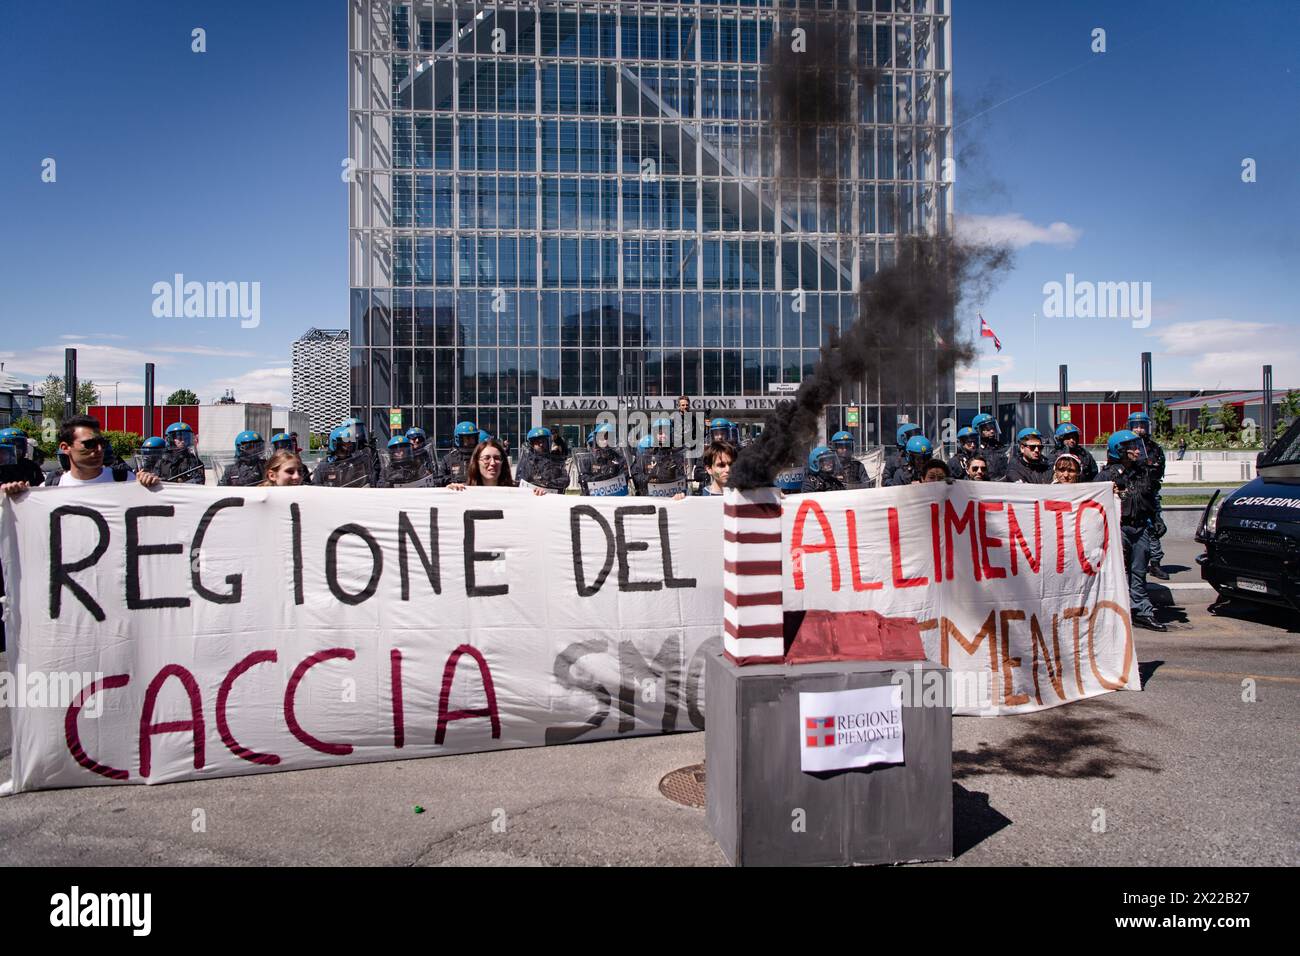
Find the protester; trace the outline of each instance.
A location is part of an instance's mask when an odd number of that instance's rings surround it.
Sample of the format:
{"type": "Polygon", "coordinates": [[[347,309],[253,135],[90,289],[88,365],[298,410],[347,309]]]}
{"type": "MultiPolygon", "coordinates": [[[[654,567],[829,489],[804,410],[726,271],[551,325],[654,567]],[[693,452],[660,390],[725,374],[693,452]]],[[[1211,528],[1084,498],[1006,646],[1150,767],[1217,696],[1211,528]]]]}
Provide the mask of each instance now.
{"type": "Polygon", "coordinates": [[[921,434],[915,434],[907,440],[904,459],[899,462],[888,482],[889,486],[902,486],[921,481],[927,465],[933,457],[933,444],[921,434]]]}
{"type": "Polygon", "coordinates": [[[289,450],[274,451],[265,468],[264,480],[260,482],[260,486],[298,486],[306,483],[306,469],[297,453],[289,450]]]}
{"type": "Polygon", "coordinates": [[[983,457],[982,453],[977,452],[966,460],[964,471],[965,480],[980,481],[990,481],[988,461],[983,457]]]}
{"type": "Polygon", "coordinates": [[[1028,427],[1020,430],[1017,436],[1017,448],[1009,458],[1003,480],[1007,482],[1016,483],[1047,484],[1051,482],[1052,470],[1043,452],[1043,439],[1041,434],[1036,428],[1028,427]]]}
{"type": "Polygon", "coordinates": [[[1053,475],[1051,484],[1079,483],[1081,479],[1082,464],[1079,458],[1067,452],[1063,452],[1057,455],[1052,467],[1053,475]]]}
{"type": "Polygon", "coordinates": [[[925,465],[923,474],[922,483],[951,482],[952,476],[947,464],[939,460],[932,460],[925,465]]]}
{"type": "MultiPolygon", "coordinates": [[[[503,442],[494,438],[490,438],[476,446],[470,454],[467,465],[467,477],[465,482],[451,482],[446,486],[451,490],[462,491],[469,487],[518,487],[511,475],[509,462],[503,442]]],[[[544,496],[546,492],[539,488],[532,488],[533,495],[544,496]]]]}
{"type": "Polygon", "coordinates": [[[201,485],[205,484],[206,478],[203,463],[194,450],[195,441],[192,429],[186,422],[173,422],[165,430],[165,436],[168,447],[162,458],[158,473],[162,480],[171,483],[187,483],[201,485]]]}
{"type": "Polygon", "coordinates": [[[272,436],[271,443],[272,455],[277,452],[284,451],[290,452],[299,457],[301,470],[302,484],[311,484],[311,472],[307,465],[302,460],[296,432],[290,433],[279,432],[272,436]]]}
{"type": "Polygon", "coordinates": [[[1054,435],[1055,449],[1053,459],[1063,453],[1069,453],[1079,460],[1080,468],[1080,482],[1090,482],[1096,479],[1099,468],[1095,458],[1082,443],[1081,434],[1077,426],[1069,422],[1063,422],[1056,428],[1054,435]]]}
{"type": "Polygon", "coordinates": [[[219,481],[219,486],[251,486],[259,484],[265,475],[266,461],[263,456],[264,444],[262,437],[257,431],[245,430],[236,435],[234,447],[236,457],[234,463],[224,470],[219,481]]]}
{"type": "MultiPolygon", "coordinates": [[[[111,454],[109,441],[101,435],[99,421],[87,415],[79,415],[68,419],[61,425],[58,433],[59,453],[70,465],[67,471],[53,473],[46,482],[47,486],[71,487],[104,482],[121,482],[135,480],[147,487],[156,486],[160,480],[157,475],[143,472],[137,473],[126,467],[112,468],[105,466],[105,456],[111,454]]],[[[0,491],[8,495],[18,495],[33,486],[26,479],[0,484],[0,491]]]]}
{"type": "Polygon", "coordinates": [[[730,470],[737,456],[737,449],[732,443],[725,441],[713,441],[705,450],[702,456],[702,462],[709,479],[707,483],[701,485],[698,494],[702,496],[718,496],[724,493],[730,470]]]}
{"type": "Polygon", "coordinates": [[[979,413],[971,420],[978,437],[978,444],[989,469],[989,481],[1002,481],[1007,467],[1007,455],[1004,449],[999,425],[995,417],[988,413],[979,413]]]}
{"type": "Polygon", "coordinates": [[[1109,436],[1107,448],[1108,463],[1099,474],[1098,481],[1112,481],[1120,503],[1122,544],[1128,572],[1132,620],[1136,625],[1155,631],[1166,631],[1167,627],[1156,620],[1154,607],[1149,598],[1146,580],[1149,566],[1150,522],[1156,513],[1155,472],[1146,461],[1146,449],[1140,436],[1129,430],[1120,430],[1109,436]]]}

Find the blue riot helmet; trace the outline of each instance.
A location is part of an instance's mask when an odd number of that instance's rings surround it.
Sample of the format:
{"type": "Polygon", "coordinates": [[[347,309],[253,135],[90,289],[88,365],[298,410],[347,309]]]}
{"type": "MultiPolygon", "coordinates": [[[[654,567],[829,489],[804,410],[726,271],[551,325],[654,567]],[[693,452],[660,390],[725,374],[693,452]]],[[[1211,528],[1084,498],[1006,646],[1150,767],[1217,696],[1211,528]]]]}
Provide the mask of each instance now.
{"type": "Polygon", "coordinates": [[[1131,431],[1144,438],[1150,437],[1151,433],[1151,420],[1149,415],[1144,411],[1130,412],[1126,425],[1126,429],[1131,431]]]}
{"type": "Polygon", "coordinates": [[[469,450],[475,447],[480,441],[480,432],[476,424],[471,421],[461,421],[456,426],[454,432],[454,446],[464,450],[469,450]]]}
{"type": "Polygon", "coordinates": [[[832,435],[831,444],[836,453],[842,460],[846,460],[852,456],[854,445],[854,440],[852,434],[844,429],[832,435]]]}
{"type": "Polygon", "coordinates": [[[552,439],[552,433],[550,429],[546,427],[536,427],[529,430],[526,436],[526,441],[529,447],[535,451],[542,453],[546,453],[550,451],[552,439]]]}
{"type": "Polygon", "coordinates": [[[479,443],[483,443],[489,441],[493,436],[488,431],[484,430],[480,430],[478,434],[478,439],[479,443]]]}
{"type": "Polygon", "coordinates": [[[905,422],[898,425],[896,432],[896,444],[901,449],[906,447],[909,439],[913,436],[922,434],[920,426],[915,423],[909,422],[905,422]]]}
{"type": "Polygon", "coordinates": [[[236,458],[255,459],[262,457],[264,446],[263,438],[258,432],[251,430],[240,431],[236,438],[234,444],[236,458]]]}
{"type": "Polygon", "coordinates": [[[330,455],[337,460],[347,459],[357,448],[355,428],[350,424],[345,423],[334,427],[329,433],[328,444],[330,455]]]}
{"type": "Polygon", "coordinates": [[[1041,432],[1037,428],[1031,427],[1027,427],[1022,429],[1017,433],[1016,440],[1018,445],[1022,444],[1027,440],[1031,438],[1038,438],[1041,442],[1042,438],[1041,432]]]}
{"type": "Polygon", "coordinates": [[[666,418],[660,418],[653,421],[651,428],[652,444],[661,447],[669,447],[672,443],[672,423],[670,419],[666,418]]]}
{"type": "Polygon", "coordinates": [[[283,432],[278,432],[272,436],[270,444],[273,452],[285,451],[290,452],[296,452],[296,444],[294,438],[290,434],[283,432]]]}
{"type": "Polygon", "coordinates": [[[1077,426],[1072,423],[1067,422],[1059,424],[1054,433],[1054,437],[1057,447],[1065,447],[1066,440],[1073,439],[1077,445],[1081,440],[1081,434],[1077,426]]]}
{"type": "Polygon", "coordinates": [[[166,443],[163,438],[156,436],[150,436],[143,441],[139,451],[139,454],[142,460],[150,462],[159,460],[165,452],[167,447],[166,443]]]}
{"type": "Polygon", "coordinates": [[[405,432],[405,436],[409,441],[411,445],[413,453],[419,454],[424,448],[427,442],[427,434],[423,429],[416,427],[411,427],[405,432]]]}
{"type": "Polygon", "coordinates": [[[18,459],[17,451],[14,445],[8,442],[0,441],[0,466],[11,465],[15,464],[18,459]]]}
{"type": "Polygon", "coordinates": [[[589,443],[593,447],[610,447],[614,445],[616,434],[614,426],[608,422],[601,422],[593,429],[591,439],[589,443]]]}
{"type": "Polygon", "coordinates": [[[738,427],[728,419],[719,417],[712,420],[710,424],[710,440],[715,441],[726,441],[734,444],[738,444],[738,427]]]}
{"type": "Polygon", "coordinates": [[[406,435],[398,434],[389,439],[386,446],[389,462],[398,463],[410,460],[413,455],[412,443],[406,435]]]}
{"type": "Polygon", "coordinates": [[[1146,462],[1146,445],[1140,436],[1131,430],[1124,429],[1115,432],[1107,440],[1107,457],[1110,462],[1146,462]]]}
{"type": "Polygon", "coordinates": [[[26,433],[21,429],[14,427],[10,427],[0,430],[0,443],[13,447],[16,458],[22,458],[27,456],[29,443],[26,433]]]}
{"type": "Polygon", "coordinates": [[[917,467],[922,467],[933,457],[933,445],[924,435],[915,435],[908,439],[906,447],[906,454],[917,467]]]}
{"type": "Polygon", "coordinates": [[[639,450],[645,450],[651,448],[652,444],[652,438],[650,435],[646,435],[639,440],[637,446],[639,450]]]}
{"type": "Polygon", "coordinates": [[[354,440],[358,447],[364,447],[367,443],[368,433],[365,425],[361,418],[347,418],[342,424],[352,429],[354,440]]]}
{"type": "Polygon", "coordinates": [[[1001,436],[1000,427],[995,417],[988,413],[979,413],[972,420],[972,426],[978,436],[981,445],[996,444],[1001,444],[1001,436]]]}
{"type": "Polygon", "coordinates": [[[165,429],[166,442],[169,448],[180,449],[191,449],[194,445],[194,437],[192,429],[187,423],[180,421],[170,425],[165,429]]]}
{"type": "Polygon", "coordinates": [[[838,456],[829,446],[821,445],[813,448],[810,452],[808,458],[808,472],[834,473],[838,468],[838,456]]]}

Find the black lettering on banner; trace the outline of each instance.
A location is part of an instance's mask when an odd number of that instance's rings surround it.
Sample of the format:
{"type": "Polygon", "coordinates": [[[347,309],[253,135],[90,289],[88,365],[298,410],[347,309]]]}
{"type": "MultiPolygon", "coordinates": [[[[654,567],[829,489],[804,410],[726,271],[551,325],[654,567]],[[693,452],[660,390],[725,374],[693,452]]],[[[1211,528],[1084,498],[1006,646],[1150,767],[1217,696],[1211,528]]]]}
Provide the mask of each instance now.
{"type": "Polygon", "coordinates": [[[508,584],[501,584],[480,586],[476,584],[474,563],[502,558],[501,552],[480,552],[475,550],[475,522],[479,520],[501,520],[504,513],[500,510],[466,510],[464,514],[464,537],[463,541],[466,593],[469,597],[499,596],[508,593],[508,584]]]}
{"type": "Polygon", "coordinates": [[[630,515],[652,515],[656,513],[656,507],[649,505],[640,506],[623,506],[615,509],[616,548],[619,565],[619,591],[633,592],[656,591],[662,589],[662,581],[630,581],[629,553],[647,551],[650,544],[646,541],[628,541],[624,529],[624,518],[630,515]]]}
{"type": "Polygon", "coordinates": [[[669,588],[695,588],[697,584],[696,578],[675,578],[669,536],[669,520],[667,508],[660,506],[658,518],[659,533],[664,575],[664,587],[669,588]]]}
{"type": "Polygon", "coordinates": [[[292,533],[292,551],[294,594],[294,605],[302,605],[304,601],[303,566],[301,516],[299,504],[295,502],[290,504],[291,527],[292,533]]]}
{"type": "Polygon", "coordinates": [[[662,729],[666,733],[675,730],[682,670],[682,640],[680,635],[674,635],[664,640],[653,662],[647,661],[632,641],[621,641],[619,647],[620,669],[619,720],[618,733],[626,733],[635,729],[635,703],[644,679],[657,680],[661,675],[664,683],[662,729]]]}
{"type": "Polygon", "coordinates": [[[545,744],[549,746],[570,742],[602,725],[609,713],[611,694],[606,687],[593,679],[589,684],[573,676],[572,669],[580,658],[589,654],[603,654],[609,651],[608,641],[601,638],[594,638],[588,641],[570,644],[555,658],[553,673],[558,684],[565,689],[588,692],[597,699],[598,709],[580,725],[548,727],[545,732],[545,744]]]}
{"type": "MultiPolygon", "coordinates": [[[[199,555],[209,526],[219,511],[226,508],[243,507],[245,500],[241,497],[230,497],[220,499],[209,507],[203,514],[191,543],[191,576],[192,586],[197,593],[209,602],[219,604],[238,604],[242,596],[242,575],[236,574],[227,575],[224,580],[231,590],[224,594],[213,591],[205,586],[201,579],[199,562],[193,559],[199,555]]],[[[298,508],[295,503],[292,508],[298,508]]]]}
{"type": "Polygon", "coordinates": [[[61,611],[61,589],[66,586],[99,623],[107,618],[102,608],[89,593],[71,577],[71,572],[81,571],[94,565],[106,552],[109,546],[110,532],[107,521],[98,511],[85,507],[69,505],[56,508],[50,513],[50,619],[58,619],[61,611]],[[91,519],[95,525],[99,536],[98,541],[89,555],[71,563],[64,564],[62,552],[62,520],[65,515],[74,515],[91,519]]]}
{"type": "Polygon", "coordinates": [[[130,507],[125,510],[126,540],[126,593],[128,609],[133,610],[175,607],[180,608],[190,606],[189,597],[171,597],[141,598],[140,558],[152,555],[183,554],[184,548],[180,541],[167,544],[140,545],[139,519],[150,517],[173,518],[175,510],[172,505],[130,507]]]}
{"type": "Polygon", "coordinates": [[[345,604],[354,605],[360,604],[374,595],[382,573],[383,563],[382,551],[374,537],[366,528],[354,523],[349,523],[334,529],[327,540],[326,551],[326,574],[328,586],[336,598],[345,604]],[[372,562],[372,570],[366,585],[360,592],[352,593],[343,589],[338,579],[338,543],[346,535],[354,535],[360,537],[370,549],[372,562]]]}
{"type": "Polygon", "coordinates": [[[589,505],[577,505],[570,510],[571,541],[574,569],[574,576],[578,595],[582,597],[592,596],[599,592],[612,568],[615,554],[614,535],[607,520],[597,509],[589,505]],[[585,578],[580,520],[584,515],[593,518],[603,531],[605,542],[605,558],[604,563],[593,584],[587,586],[585,578]]]}
{"type": "Polygon", "coordinates": [[[687,666],[684,687],[687,709],[687,716],[693,726],[699,730],[705,730],[705,715],[701,706],[700,691],[704,678],[706,662],[706,645],[700,645],[691,661],[687,666]]]}
{"type": "Polygon", "coordinates": [[[407,549],[408,538],[413,545],[434,593],[441,594],[438,539],[437,508],[429,508],[430,546],[432,557],[425,550],[406,512],[400,510],[398,523],[399,567],[401,582],[401,599],[407,602],[410,598],[409,563],[407,549]]]}

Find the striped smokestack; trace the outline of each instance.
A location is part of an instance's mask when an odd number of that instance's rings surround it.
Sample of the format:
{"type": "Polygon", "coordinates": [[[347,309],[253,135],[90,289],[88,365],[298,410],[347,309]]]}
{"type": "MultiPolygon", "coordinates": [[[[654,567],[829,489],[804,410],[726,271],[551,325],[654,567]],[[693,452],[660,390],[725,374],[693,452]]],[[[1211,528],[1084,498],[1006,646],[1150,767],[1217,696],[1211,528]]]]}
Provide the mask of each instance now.
{"type": "Polygon", "coordinates": [[[782,598],[782,507],[779,494],[774,488],[765,487],[746,490],[727,488],[724,495],[723,542],[724,576],[724,651],[736,664],[781,663],[784,659],[784,634],[782,598]]]}

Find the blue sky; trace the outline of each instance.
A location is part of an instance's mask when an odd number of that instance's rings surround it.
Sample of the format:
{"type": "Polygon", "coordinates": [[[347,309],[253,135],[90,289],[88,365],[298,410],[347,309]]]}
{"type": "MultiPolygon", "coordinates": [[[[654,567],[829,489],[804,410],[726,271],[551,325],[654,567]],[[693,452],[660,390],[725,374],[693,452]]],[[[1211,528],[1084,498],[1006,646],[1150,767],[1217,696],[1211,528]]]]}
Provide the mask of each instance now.
{"type": "MultiPolygon", "coordinates": [[[[5,144],[0,153],[0,256],[6,278],[0,356],[7,370],[32,381],[62,370],[63,347],[78,346],[82,376],[138,402],[144,361],[157,361],[160,399],[173,387],[190,386],[207,402],[231,387],[240,399],[288,402],[288,345],[308,327],[346,327],[346,187],[339,175],[346,148],[346,8],[343,0],[300,0],[99,4],[45,0],[9,9],[0,47],[5,144]],[[237,319],[155,318],[151,287],[179,272],[188,279],[260,282],[260,325],[243,329],[237,319]],[[191,53],[191,29],[206,29],[207,53],[191,53]],[[55,159],[57,181],[42,183],[42,161],[55,159]]],[[[1252,386],[1262,363],[1273,362],[1277,384],[1300,386],[1300,322],[1295,305],[1300,259],[1295,217],[1300,206],[1300,4],[1291,1],[1046,3],[1033,0],[954,0],[953,64],[959,108],[956,186],[960,229],[995,234],[1019,246],[1015,267],[981,309],[1004,344],[999,355],[986,343],[983,373],[999,372],[1003,389],[1032,385],[1053,388],[1058,363],[1068,362],[1074,387],[1136,387],[1140,351],[1153,351],[1157,387],[1252,386]],[[1039,318],[1035,351],[1033,313],[1044,311],[1043,283],[1064,281],[1069,272],[1079,281],[1151,283],[1152,319],[1145,329],[1121,318],[1039,318]],[[1091,53],[1092,30],[1106,30],[1106,53],[1091,53]],[[1244,158],[1255,159],[1257,182],[1241,182],[1244,158]]],[[[973,369],[958,384],[974,387],[973,369]]]]}

